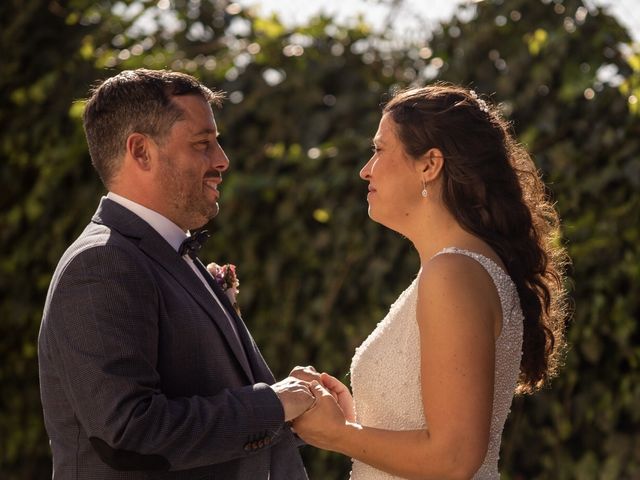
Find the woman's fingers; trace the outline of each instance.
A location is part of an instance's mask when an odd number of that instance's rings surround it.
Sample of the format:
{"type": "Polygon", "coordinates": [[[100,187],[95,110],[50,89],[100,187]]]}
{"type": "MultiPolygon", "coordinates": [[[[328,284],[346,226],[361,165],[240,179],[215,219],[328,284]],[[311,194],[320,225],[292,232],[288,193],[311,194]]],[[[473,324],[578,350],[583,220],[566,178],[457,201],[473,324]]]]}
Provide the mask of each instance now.
{"type": "Polygon", "coordinates": [[[354,403],[349,389],[341,382],[336,378],[326,373],[321,373],[321,379],[324,387],[329,390],[340,407],[346,419],[352,422],[356,420],[355,414],[354,403]]]}
{"type": "Polygon", "coordinates": [[[321,379],[323,384],[326,388],[335,392],[339,394],[345,391],[348,391],[348,388],[341,382],[336,378],[328,374],[323,372],[321,375],[321,379]]]}
{"type": "Polygon", "coordinates": [[[333,397],[336,402],[340,401],[339,400],[339,393],[336,387],[336,379],[326,373],[322,373],[321,376],[322,383],[325,388],[329,390],[333,397]]]}

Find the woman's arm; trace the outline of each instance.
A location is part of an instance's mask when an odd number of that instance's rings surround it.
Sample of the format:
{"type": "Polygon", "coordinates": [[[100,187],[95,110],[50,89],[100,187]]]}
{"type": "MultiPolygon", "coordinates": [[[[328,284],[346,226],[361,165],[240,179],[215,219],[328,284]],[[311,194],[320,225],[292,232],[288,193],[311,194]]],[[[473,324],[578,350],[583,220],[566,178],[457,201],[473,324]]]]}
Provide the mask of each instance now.
{"type": "Polygon", "coordinates": [[[441,255],[425,266],[419,280],[419,292],[417,313],[421,347],[421,372],[423,405],[428,429],[416,431],[391,431],[362,426],[346,421],[332,396],[318,384],[313,390],[318,399],[316,406],[294,423],[296,430],[308,443],[344,454],[387,472],[412,479],[469,479],[483,462],[488,445],[492,411],[496,322],[500,323],[501,313],[499,298],[491,279],[485,270],[472,259],[458,255],[441,255]]]}

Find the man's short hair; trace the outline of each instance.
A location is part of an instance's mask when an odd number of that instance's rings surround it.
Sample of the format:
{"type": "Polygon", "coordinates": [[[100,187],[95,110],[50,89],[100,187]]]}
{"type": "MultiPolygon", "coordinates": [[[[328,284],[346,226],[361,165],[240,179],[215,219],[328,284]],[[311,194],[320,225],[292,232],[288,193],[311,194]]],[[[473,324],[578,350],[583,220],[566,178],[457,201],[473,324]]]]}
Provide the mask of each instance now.
{"type": "Polygon", "coordinates": [[[184,73],[161,70],[136,69],[124,71],[94,86],[87,101],[83,116],[83,124],[92,162],[107,189],[121,165],[126,149],[126,139],[133,133],[141,133],[149,136],[160,143],[176,121],[182,117],[183,112],[172,100],[172,96],[191,95],[199,95],[209,103],[220,106],[224,96],[223,92],[212,91],[193,77],[184,73]]]}

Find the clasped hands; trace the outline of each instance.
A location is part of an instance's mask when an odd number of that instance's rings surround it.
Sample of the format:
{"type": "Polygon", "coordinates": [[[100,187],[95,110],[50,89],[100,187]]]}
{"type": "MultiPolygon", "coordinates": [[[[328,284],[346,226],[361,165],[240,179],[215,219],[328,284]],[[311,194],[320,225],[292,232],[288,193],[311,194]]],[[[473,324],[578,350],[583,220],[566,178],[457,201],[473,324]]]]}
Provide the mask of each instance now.
{"type": "Polygon", "coordinates": [[[344,384],[334,377],[326,373],[319,373],[311,366],[294,368],[288,377],[272,386],[282,403],[285,413],[285,421],[291,422],[295,431],[304,441],[317,447],[332,450],[342,428],[349,423],[355,422],[355,415],[353,399],[349,390],[344,384]]]}

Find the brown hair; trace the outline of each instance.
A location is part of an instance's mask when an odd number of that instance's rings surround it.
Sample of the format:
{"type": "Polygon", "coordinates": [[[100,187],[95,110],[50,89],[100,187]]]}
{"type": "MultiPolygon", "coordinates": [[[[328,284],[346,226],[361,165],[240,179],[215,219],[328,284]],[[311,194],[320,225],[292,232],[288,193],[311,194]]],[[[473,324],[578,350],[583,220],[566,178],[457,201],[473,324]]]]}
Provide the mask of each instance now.
{"type": "Polygon", "coordinates": [[[160,70],[137,69],[124,71],[94,86],[87,101],[83,116],[83,123],[92,162],[107,189],[119,168],[126,148],[126,139],[134,132],[147,134],[159,143],[184,112],[172,102],[172,96],[189,95],[200,95],[208,102],[219,106],[224,95],[220,92],[213,92],[193,77],[183,73],[160,70]]]}
{"type": "Polygon", "coordinates": [[[433,148],[438,148],[444,156],[442,197],[444,204],[465,230],[481,238],[491,246],[501,258],[517,288],[524,317],[524,334],[518,393],[531,393],[556,374],[565,345],[564,332],[567,314],[565,289],[563,283],[565,266],[568,262],[566,251],[560,243],[559,216],[547,196],[544,184],[529,154],[514,138],[507,123],[495,108],[468,89],[444,83],[438,83],[424,88],[409,89],[396,94],[385,106],[382,112],[391,115],[404,150],[415,159],[433,148]]]}

